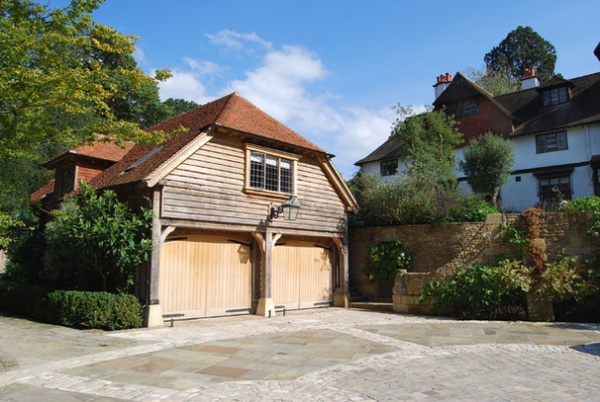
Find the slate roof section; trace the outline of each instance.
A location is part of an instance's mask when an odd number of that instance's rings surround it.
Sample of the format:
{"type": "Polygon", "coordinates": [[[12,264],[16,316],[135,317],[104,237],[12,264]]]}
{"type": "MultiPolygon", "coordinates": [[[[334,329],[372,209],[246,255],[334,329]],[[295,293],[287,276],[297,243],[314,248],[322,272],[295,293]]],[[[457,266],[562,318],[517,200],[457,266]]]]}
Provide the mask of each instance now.
{"type": "Polygon", "coordinates": [[[120,162],[106,170],[90,182],[93,187],[100,188],[117,186],[147,180],[164,165],[177,155],[180,150],[203,134],[212,126],[230,129],[253,136],[270,140],[283,144],[290,145],[327,155],[325,151],[276,120],[236,93],[233,93],[149,128],[148,131],[161,130],[167,132],[171,132],[182,126],[188,129],[187,133],[175,137],[158,146],[135,146],[120,162]]]}
{"type": "Polygon", "coordinates": [[[579,125],[588,124],[600,121],[600,72],[568,80],[552,81],[545,85],[496,97],[495,101],[509,111],[520,123],[515,128],[510,137],[560,130],[579,125]],[[561,83],[572,88],[570,101],[559,105],[544,107],[542,103],[542,91],[561,83]]]}

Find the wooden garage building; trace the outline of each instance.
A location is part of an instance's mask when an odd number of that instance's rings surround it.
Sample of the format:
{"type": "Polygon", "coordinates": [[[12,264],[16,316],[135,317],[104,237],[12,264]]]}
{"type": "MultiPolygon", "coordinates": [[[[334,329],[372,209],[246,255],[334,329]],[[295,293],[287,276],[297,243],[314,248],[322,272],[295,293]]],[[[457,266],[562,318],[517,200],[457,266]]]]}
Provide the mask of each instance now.
{"type": "Polygon", "coordinates": [[[331,155],[274,119],[237,94],[233,93],[149,129],[170,132],[184,126],[188,131],[158,146],[136,146],[119,161],[89,182],[96,188],[114,188],[121,196],[152,208],[154,213],[153,236],[154,248],[148,268],[139,272],[139,294],[146,302],[146,325],[151,326],[161,325],[166,317],[192,318],[252,313],[267,316],[279,310],[348,305],[347,214],[356,210],[356,202],[331,160],[331,155]],[[291,196],[300,204],[299,214],[294,221],[271,215],[291,196]]]}

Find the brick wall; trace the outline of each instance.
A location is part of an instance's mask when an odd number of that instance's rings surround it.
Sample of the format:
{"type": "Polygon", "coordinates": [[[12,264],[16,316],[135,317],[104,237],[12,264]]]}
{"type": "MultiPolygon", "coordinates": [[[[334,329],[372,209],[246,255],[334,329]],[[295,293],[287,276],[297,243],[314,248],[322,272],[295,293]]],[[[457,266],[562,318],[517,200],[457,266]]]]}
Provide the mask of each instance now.
{"type": "MultiPolygon", "coordinates": [[[[421,288],[432,280],[446,280],[453,275],[457,267],[464,265],[485,264],[493,264],[503,258],[520,258],[519,252],[502,240],[499,234],[499,227],[503,220],[513,223],[519,216],[515,214],[501,215],[488,215],[486,222],[480,223],[454,223],[441,226],[416,225],[351,229],[349,241],[350,259],[350,281],[361,294],[372,300],[377,300],[388,295],[381,295],[381,289],[386,287],[371,283],[362,271],[368,260],[368,252],[371,247],[383,242],[401,239],[413,254],[413,269],[408,274],[398,275],[394,288],[395,310],[399,312],[412,313],[427,313],[431,307],[419,303],[418,298],[421,288]]],[[[542,221],[541,238],[545,239],[548,261],[557,261],[567,256],[587,256],[599,245],[597,240],[587,234],[588,219],[585,213],[545,213],[542,221]]]]}

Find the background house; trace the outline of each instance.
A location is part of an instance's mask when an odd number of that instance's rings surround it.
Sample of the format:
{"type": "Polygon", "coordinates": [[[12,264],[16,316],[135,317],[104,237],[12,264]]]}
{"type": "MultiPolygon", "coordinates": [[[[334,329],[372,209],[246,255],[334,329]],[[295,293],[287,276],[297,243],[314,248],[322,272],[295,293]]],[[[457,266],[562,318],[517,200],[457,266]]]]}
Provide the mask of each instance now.
{"type": "MultiPolygon", "coordinates": [[[[504,207],[508,210],[520,211],[537,204],[600,194],[598,169],[600,164],[600,72],[568,80],[556,78],[541,86],[534,69],[530,69],[522,81],[522,90],[504,95],[495,97],[459,73],[454,78],[449,74],[439,76],[434,86],[436,98],[433,104],[436,109],[444,107],[455,116],[467,146],[468,141],[488,131],[502,135],[515,145],[515,162],[509,182],[501,188],[500,194],[504,207]]],[[[396,138],[390,138],[367,156],[356,163],[363,173],[380,175],[385,180],[394,180],[402,170],[401,145],[396,138]]],[[[459,180],[467,187],[466,178],[457,168],[459,180]]],[[[462,147],[457,152],[457,161],[462,159],[462,147]]]]}
{"type": "MultiPolygon", "coordinates": [[[[238,94],[234,93],[148,129],[170,132],[184,126],[188,131],[158,146],[134,146],[119,160],[89,181],[95,189],[114,189],[120,198],[134,205],[152,208],[154,215],[152,238],[155,246],[149,264],[137,273],[137,294],[146,304],[146,326],[162,325],[164,317],[190,318],[253,313],[268,316],[281,309],[295,309],[348,304],[347,213],[357,209],[356,202],[331,161],[331,155],[266,114],[238,94]],[[281,204],[289,200],[291,194],[301,206],[295,221],[286,220],[277,212],[281,204]]],[[[63,183],[58,162],[54,162],[48,167],[56,167],[59,193],[63,183]]]]}

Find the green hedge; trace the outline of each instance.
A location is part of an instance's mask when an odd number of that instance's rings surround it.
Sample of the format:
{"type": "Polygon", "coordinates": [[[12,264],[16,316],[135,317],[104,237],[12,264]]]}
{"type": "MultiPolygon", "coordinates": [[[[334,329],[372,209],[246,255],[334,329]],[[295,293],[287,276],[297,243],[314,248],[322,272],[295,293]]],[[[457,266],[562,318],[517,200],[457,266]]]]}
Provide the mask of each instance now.
{"type": "Polygon", "coordinates": [[[141,305],[134,295],[118,295],[105,292],[95,292],[55,290],[33,285],[0,281],[0,309],[43,321],[66,326],[115,330],[141,327],[142,322],[141,305]]]}

